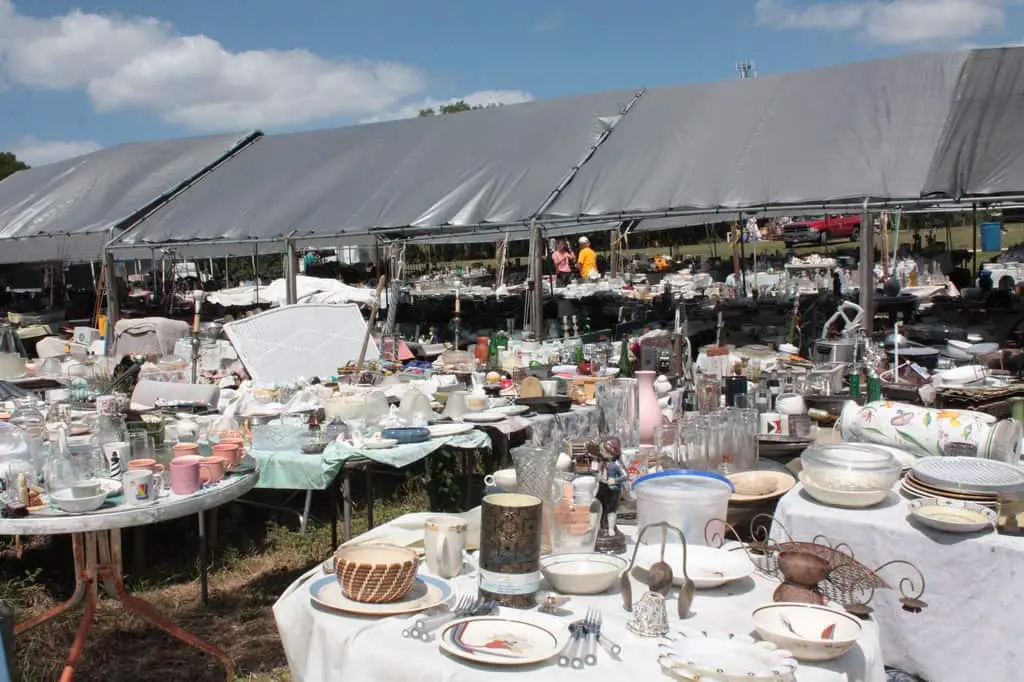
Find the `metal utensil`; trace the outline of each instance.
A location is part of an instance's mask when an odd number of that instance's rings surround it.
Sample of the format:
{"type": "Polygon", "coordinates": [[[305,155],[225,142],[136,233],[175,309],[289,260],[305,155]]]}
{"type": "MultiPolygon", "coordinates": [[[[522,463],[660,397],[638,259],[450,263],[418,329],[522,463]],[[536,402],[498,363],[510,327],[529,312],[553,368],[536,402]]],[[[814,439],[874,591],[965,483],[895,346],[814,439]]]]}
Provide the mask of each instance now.
{"type": "Polygon", "coordinates": [[[462,595],[457,600],[454,606],[451,610],[441,613],[423,617],[417,620],[410,626],[404,629],[402,632],[403,637],[409,638],[422,639],[421,633],[429,635],[429,632],[447,620],[462,617],[460,614],[464,612],[473,606],[477,600],[470,595],[462,595]]]}
{"type": "Polygon", "coordinates": [[[663,595],[667,595],[672,586],[673,578],[673,572],[671,567],[664,559],[667,542],[668,530],[668,526],[663,526],[659,561],[651,565],[648,570],[649,582],[650,589],[654,591],[659,592],[663,595]]]}
{"type": "Polygon", "coordinates": [[[632,610],[632,605],[633,603],[631,589],[631,583],[629,575],[634,563],[632,561],[628,567],[623,571],[620,577],[620,592],[622,596],[624,609],[628,612],[632,610]]]}
{"type": "Polygon", "coordinates": [[[559,667],[582,667],[582,659],[578,658],[579,650],[585,629],[582,619],[569,624],[570,637],[569,641],[559,657],[558,662],[559,667]],[[578,666],[576,661],[579,661],[578,666]]]}
{"type": "Polygon", "coordinates": [[[621,655],[622,647],[608,639],[601,631],[602,621],[602,615],[600,611],[592,610],[588,614],[589,621],[592,626],[596,641],[610,656],[617,659],[621,655]]]}
{"type": "Polygon", "coordinates": [[[584,656],[584,663],[587,665],[596,665],[597,661],[596,651],[597,649],[597,636],[599,625],[599,615],[592,609],[588,609],[584,621],[587,636],[586,641],[586,652],[584,656]]]}

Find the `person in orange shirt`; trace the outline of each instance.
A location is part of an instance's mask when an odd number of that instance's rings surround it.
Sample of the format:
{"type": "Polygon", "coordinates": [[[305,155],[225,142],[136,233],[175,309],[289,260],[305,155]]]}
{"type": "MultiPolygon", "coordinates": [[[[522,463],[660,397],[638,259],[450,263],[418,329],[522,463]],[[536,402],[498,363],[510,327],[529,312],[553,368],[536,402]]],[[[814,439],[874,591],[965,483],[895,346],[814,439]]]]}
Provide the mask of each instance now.
{"type": "Polygon", "coordinates": [[[585,236],[579,237],[579,252],[577,256],[577,263],[581,276],[584,280],[591,279],[596,279],[600,274],[597,268],[597,261],[596,252],[591,248],[589,239],[585,236]]]}

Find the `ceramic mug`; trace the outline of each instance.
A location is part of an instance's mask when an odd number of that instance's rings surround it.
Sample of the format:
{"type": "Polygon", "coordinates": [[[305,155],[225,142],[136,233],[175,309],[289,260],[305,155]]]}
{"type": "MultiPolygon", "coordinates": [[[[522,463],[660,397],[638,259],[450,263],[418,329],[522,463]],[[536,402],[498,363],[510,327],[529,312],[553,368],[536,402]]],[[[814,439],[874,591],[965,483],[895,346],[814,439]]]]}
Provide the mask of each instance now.
{"type": "Polygon", "coordinates": [[[139,469],[126,472],[123,478],[123,496],[126,504],[130,506],[142,505],[154,502],[158,499],[159,492],[163,487],[162,474],[146,469],[139,469]]]}
{"type": "Polygon", "coordinates": [[[102,449],[106,459],[109,470],[109,474],[111,478],[119,478],[128,467],[130,459],[130,444],[127,442],[111,442],[103,444],[102,449]]]}
{"type": "Polygon", "coordinates": [[[454,578],[460,574],[463,566],[463,553],[466,547],[469,526],[465,520],[454,516],[437,516],[428,518],[425,523],[425,546],[428,569],[434,574],[446,579],[454,578]]]}
{"type": "Polygon", "coordinates": [[[128,462],[127,467],[128,471],[148,469],[153,471],[158,465],[155,459],[145,458],[140,458],[138,459],[134,459],[128,462]]]}
{"type": "Polygon", "coordinates": [[[487,487],[496,487],[507,492],[514,492],[517,486],[516,469],[503,469],[487,475],[484,478],[484,482],[487,487]]]}
{"type": "Polygon", "coordinates": [[[170,464],[170,485],[172,492],[178,495],[191,495],[201,488],[200,466],[200,457],[193,455],[185,455],[172,460],[170,464]]]}
{"type": "Polygon", "coordinates": [[[199,463],[200,479],[202,483],[216,483],[223,479],[225,473],[226,463],[224,458],[220,456],[203,457],[199,463]]]}
{"type": "Polygon", "coordinates": [[[769,435],[788,435],[789,428],[789,419],[778,413],[766,412],[759,415],[759,433],[769,435]]]}
{"type": "Polygon", "coordinates": [[[173,446],[173,457],[177,458],[185,456],[193,456],[199,454],[199,445],[196,443],[179,443],[173,446]]]}
{"type": "Polygon", "coordinates": [[[227,463],[227,469],[236,466],[241,460],[241,449],[239,445],[235,443],[227,443],[221,442],[212,446],[213,455],[224,459],[227,463]]]}

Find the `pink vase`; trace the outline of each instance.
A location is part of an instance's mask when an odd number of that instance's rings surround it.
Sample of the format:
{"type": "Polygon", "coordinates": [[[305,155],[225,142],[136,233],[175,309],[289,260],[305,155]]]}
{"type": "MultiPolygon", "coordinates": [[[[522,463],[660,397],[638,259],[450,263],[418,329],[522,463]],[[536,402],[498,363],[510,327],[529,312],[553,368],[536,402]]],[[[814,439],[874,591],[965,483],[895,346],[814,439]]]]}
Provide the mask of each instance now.
{"type": "Polygon", "coordinates": [[[654,387],[655,371],[637,371],[635,375],[638,382],[639,424],[639,440],[641,445],[653,445],[655,429],[663,424],[663,417],[654,387]]]}

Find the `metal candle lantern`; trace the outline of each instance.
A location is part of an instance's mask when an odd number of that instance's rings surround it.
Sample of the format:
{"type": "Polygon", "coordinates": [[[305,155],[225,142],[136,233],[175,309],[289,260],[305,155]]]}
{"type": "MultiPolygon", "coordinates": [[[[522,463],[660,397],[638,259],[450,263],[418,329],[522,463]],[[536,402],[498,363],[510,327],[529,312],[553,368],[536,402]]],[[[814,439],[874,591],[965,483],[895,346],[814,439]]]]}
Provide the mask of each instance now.
{"type": "Polygon", "coordinates": [[[482,597],[495,601],[499,605],[513,608],[530,609],[536,605],[536,596],[540,583],[540,564],[542,517],[542,500],[531,495],[517,494],[493,494],[485,497],[482,502],[479,561],[480,569],[480,592],[482,597]]]}

